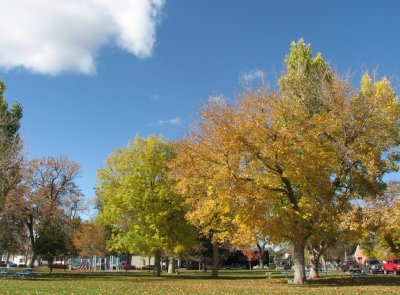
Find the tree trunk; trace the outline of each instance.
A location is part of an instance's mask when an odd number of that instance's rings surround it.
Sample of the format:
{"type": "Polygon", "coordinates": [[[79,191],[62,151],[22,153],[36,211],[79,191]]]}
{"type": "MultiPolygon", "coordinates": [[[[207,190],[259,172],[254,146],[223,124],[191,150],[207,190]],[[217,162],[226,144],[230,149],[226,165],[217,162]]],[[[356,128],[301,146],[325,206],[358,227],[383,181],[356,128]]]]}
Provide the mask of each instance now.
{"type": "Polygon", "coordinates": [[[295,270],[293,283],[296,284],[303,284],[306,282],[305,271],[305,259],[304,255],[305,247],[305,239],[302,235],[298,235],[295,237],[294,246],[294,253],[293,257],[295,270]]]}
{"type": "Polygon", "coordinates": [[[175,260],[172,256],[169,260],[168,273],[172,274],[175,273],[175,260]]]}
{"type": "Polygon", "coordinates": [[[50,257],[48,261],[50,272],[50,276],[51,276],[53,268],[53,257],[50,257]]]}
{"type": "Polygon", "coordinates": [[[319,277],[319,270],[318,272],[319,263],[320,259],[325,252],[328,248],[331,243],[328,243],[324,241],[323,241],[318,244],[312,243],[308,246],[308,252],[310,253],[310,257],[311,265],[312,267],[310,272],[309,279],[315,279],[319,277]]]}
{"type": "Polygon", "coordinates": [[[33,227],[33,219],[30,215],[29,220],[26,220],[25,223],[28,228],[29,235],[31,247],[32,252],[32,256],[31,260],[29,264],[29,268],[33,268],[36,258],[37,254],[36,256],[35,237],[33,227]]]}
{"type": "Polygon", "coordinates": [[[28,261],[29,255],[28,250],[25,254],[25,264],[27,268],[28,266],[28,261]]]}
{"type": "Polygon", "coordinates": [[[249,269],[251,272],[252,268],[251,260],[247,261],[249,262],[249,269]]]}
{"type": "Polygon", "coordinates": [[[264,261],[265,249],[265,245],[260,245],[258,241],[257,246],[259,250],[259,269],[263,269],[264,267],[264,261]]]}
{"type": "Polygon", "coordinates": [[[214,278],[218,278],[219,262],[219,247],[218,242],[214,242],[212,243],[213,247],[213,262],[212,277],[214,278]]]}
{"type": "Polygon", "coordinates": [[[36,258],[37,255],[35,250],[32,250],[32,255],[30,263],[29,261],[29,266],[27,267],[32,268],[34,267],[34,265],[36,258]]]}
{"type": "Polygon", "coordinates": [[[160,277],[161,275],[161,252],[162,251],[158,250],[153,254],[155,255],[154,264],[154,268],[153,275],[157,277],[160,277]]]}
{"type": "Polygon", "coordinates": [[[318,270],[319,258],[321,257],[318,254],[314,253],[313,254],[310,259],[311,263],[311,268],[309,276],[309,279],[317,279],[319,277],[318,270]]]}
{"type": "Polygon", "coordinates": [[[166,257],[165,262],[165,268],[168,273],[169,273],[169,269],[171,261],[169,257],[166,257]]]}

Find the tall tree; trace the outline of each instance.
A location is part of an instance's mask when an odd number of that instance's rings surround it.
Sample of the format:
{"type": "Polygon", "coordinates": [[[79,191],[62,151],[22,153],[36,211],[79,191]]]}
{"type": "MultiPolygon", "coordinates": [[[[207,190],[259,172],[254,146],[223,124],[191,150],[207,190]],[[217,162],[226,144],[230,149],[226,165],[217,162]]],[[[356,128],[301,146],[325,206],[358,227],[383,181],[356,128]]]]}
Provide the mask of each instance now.
{"type": "MultiPolygon", "coordinates": [[[[199,168],[208,179],[217,179],[220,191],[230,192],[218,196],[218,203],[234,204],[232,220],[239,228],[242,223],[249,228],[255,225],[259,234],[269,234],[273,242],[290,241],[294,249],[295,276],[294,283],[302,285],[305,281],[304,255],[306,244],[315,232],[319,232],[321,217],[351,210],[352,200],[373,197],[384,189],[383,174],[397,169],[399,137],[400,110],[395,92],[386,78],[375,83],[367,73],[363,76],[359,91],[337,76],[319,54],[313,58],[310,46],[301,41],[292,44],[289,55],[285,59],[286,71],[279,81],[280,92],[271,92],[263,85],[259,89],[245,91],[234,104],[224,103],[211,103],[205,107],[195,128],[182,142],[189,148],[177,156],[183,167],[199,168]]],[[[197,183],[199,179],[185,180],[197,183]]]]}
{"type": "Polygon", "coordinates": [[[32,267],[36,259],[36,241],[42,231],[52,222],[58,220],[62,220],[68,224],[71,220],[68,215],[71,211],[66,209],[71,196],[82,198],[82,194],[75,182],[79,172],[79,165],[75,162],[69,160],[65,157],[59,158],[50,157],[34,159],[26,163],[23,172],[23,178],[21,183],[16,191],[15,196],[11,201],[13,209],[24,223],[29,233],[29,238],[33,255],[29,266],[32,267]]]}
{"type": "Polygon", "coordinates": [[[22,145],[18,132],[22,115],[22,107],[19,103],[15,103],[9,108],[6,100],[3,95],[6,88],[4,83],[0,78],[0,213],[1,211],[1,206],[9,191],[14,188],[20,179],[20,166],[22,159],[21,151],[22,145]]]}
{"type": "MultiPolygon", "coordinates": [[[[219,201],[223,199],[227,200],[231,197],[232,190],[226,190],[226,177],[224,170],[220,170],[218,166],[209,164],[212,162],[212,147],[207,140],[199,136],[194,135],[193,141],[184,139],[177,143],[177,158],[172,161],[171,166],[171,173],[177,182],[176,186],[180,193],[183,201],[188,207],[186,215],[187,220],[199,230],[202,236],[210,239],[213,246],[213,262],[212,277],[217,278],[220,263],[219,246],[227,242],[232,242],[235,234],[238,230],[233,221],[233,212],[235,204],[227,201],[223,202],[219,201]],[[195,148],[192,144],[196,144],[195,148]]],[[[206,125],[204,133],[211,132],[212,126],[206,125]]]]}
{"type": "Polygon", "coordinates": [[[100,213],[97,220],[101,223],[113,227],[113,234],[111,238],[110,245],[113,250],[133,253],[138,252],[153,253],[155,257],[155,265],[154,276],[160,276],[161,269],[160,261],[162,252],[173,253],[178,253],[195,242],[195,230],[184,220],[185,209],[180,202],[180,198],[174,190],[174,181],[170,179],[168,164],[175,155],[174,149],[172,144],[154,136],[143,139],[138,136],[124,149],[118,149],[107,159],[105,168],[98,170],[98,178],[97,191],[100,213]]]}

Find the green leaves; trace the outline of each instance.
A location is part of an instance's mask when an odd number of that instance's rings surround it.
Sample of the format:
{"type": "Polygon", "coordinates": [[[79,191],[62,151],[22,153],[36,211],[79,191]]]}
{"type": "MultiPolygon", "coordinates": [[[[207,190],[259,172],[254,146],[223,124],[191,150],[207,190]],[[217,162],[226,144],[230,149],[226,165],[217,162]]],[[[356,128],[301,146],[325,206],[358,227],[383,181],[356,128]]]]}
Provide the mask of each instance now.
{"type": "Polygon", "coordinates": [[[322,110],[324,105],[320,95],[325,83],[331,84],[334,75],[333,72],[327,63],[323,60],[322,56],[319,52],[316,57],[312,57],[312,51],[310,45],[305,43],[303,39],[301,39],[297,42],[292,42],[290,52],[285,58],[286,72],[279,80],[279,84],[282,96],[289,100],[295,99],[299,101],[306,111],[312,116],[322,110]]]}
{"type": "Polygon", "coordinates": [[[115,250],[137,252],[153,252],[160,248],[166,251],[172,251],[186,247],[194,236],[193,229],[185,222],[183,209],[180,198],[174,190],[174,181],[169,178],[169,171],[168,164],[175,154],[172,144],[154,136],[144,139],[137,136],[134,141],[129,143],[125,149],[118,149],[107,159],[105,168],[99,170],[97,189],[101,211],[98,217],[98,222],[114,226],[114,234],[110,242],[110,247],[115,250]]]}

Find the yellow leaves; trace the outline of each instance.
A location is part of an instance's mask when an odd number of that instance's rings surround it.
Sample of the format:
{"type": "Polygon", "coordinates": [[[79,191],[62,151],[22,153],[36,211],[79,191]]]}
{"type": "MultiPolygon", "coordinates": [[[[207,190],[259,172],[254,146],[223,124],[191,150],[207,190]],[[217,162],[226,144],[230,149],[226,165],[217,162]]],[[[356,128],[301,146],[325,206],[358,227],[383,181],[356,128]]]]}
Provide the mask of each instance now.
{"type": "MultiPolygon", "coordinates": [[[[213,233],[220,231],[226,233],[224,226],[230,225],[247,237],[258,231],[274,235],[276,240],[293,239],[296,233],[320,237],[327,235],[334,238],[354,233],[357,226],[348,216],[357,217],[356,212],[348,213],[352,206],[350,200],[374,195],[381,190],[380,178],[389,169],[396,169],[394,157],[389,154],[399,145],[400,110],[395,93],[386,77],[376,83],[367,73],[362,77],[359,90],[355,89],[346,81],[337,76],[320,55],[313,57],[310,46],[300,41],[293,44],[286,60],[286,73],[279,81],[281,93],[272,93],[265,87],[253,90],[245,90],[235,103],[214,104],[206,106],[201,113],[201,119],[190,134],[177,144],[178,154],[173,166],[178,188],[184,194],[190,206],[190,211],[187,216],[204,232],[213,233]],[[343,216],[346,223],[340,221],[343,216]]],[[[240,240],[234,233],[230,236],[237,244],[240,240]]]]}
{"type": "Polygon", "coordinates": [[[360,92],[363,94],[369,94],[367,93],[371,91],[372,84],[372,80],[369,74],[367,73],[365,73],[361,79],[360,86],[360,92]]]}

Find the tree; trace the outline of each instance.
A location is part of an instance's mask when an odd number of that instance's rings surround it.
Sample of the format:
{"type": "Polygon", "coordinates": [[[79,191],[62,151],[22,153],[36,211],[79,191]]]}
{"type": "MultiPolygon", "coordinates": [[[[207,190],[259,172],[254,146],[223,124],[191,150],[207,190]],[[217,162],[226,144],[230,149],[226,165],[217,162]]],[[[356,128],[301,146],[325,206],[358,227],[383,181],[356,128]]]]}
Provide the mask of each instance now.
{"type": "Polygon", "coordinates": [[[80,225],[75,233],[73,240],[73,243],[81,257],[102,256],[106,255],[107,251],[107,241],[110,237],[110,233],[104,226],[93,223],[82,223],[80,225]]]}
{"type": "Polygon", "coordinates": [[[0,209],[1,211],[2,204],[8,193],[11,190],[16,186],[20,179],[20,175],[19,171],[22,158],[21,152],[22,144],[18,133],[22,116],[22,106],[18,103],[14,103],[9,109],[6,99],[2,96],[6,88],[2,80],[0,78],[0,209]]]}
{"type": "Polygon", "coordinates": [[[269,252],[267,248],[268,240],[269,240],[269,236],[259,236],[258,234],[257,238],[257,242],[256,245],[258,249],[259,253],[259,268],[262,269],[264,268],[264,259],[266,259],[266,263],[269,268],[269,252]]]}
{"type": "Polygon", "coordinates": [[[63,256],[68,255],[72,248],[72,244],[69,236],[66,231],[65,224],[58,220],[52,220],[51,222],[47,223],[45,227],[41,229],[35,242],[35,248],[34,252],[38,255],[40,255],[43,259],[47,260],[50,271],[50,276],[52,273],[54,258],[58,256],[63,256]]]}
{"type": "Polygon", "coordinates": [[[398,221],[400,221],[398,214],[400,207],[400,182],[396,181],[390,181],[384,193],[372,200],[368,201],[362,209],[363,215],[363,219],[361,223],[361,228],[362,236],[360,240],[363,251],[370,257],[376,257],[383,260],[391,256],[396,256],[400,255],[400,238],[398,221]]]}
{"type": "MultiPolygon", "coordinates": [[[[217,278],[218,274],[220,257],[219,250],[219,245],[233,241],[235,233],[238,233],[238,229],[232,221],[233,216],[232,213],[234,204],[226,201],[222,203],[220,200],[228,197],[231,191],[225,189],[226,185],[223,183],[226,179],[225,175],[218,176],[224,172],[214,165],[210,165],[210,161],[205,160],[210,154],[211,147],[207,141],[199,136],[192,140],[184,139],[177,143],[176,147],[178,156],[171,162],[171,174],[177,182],[176,186],[179,191],[183,201],[188,207],[186,215],[187,220],[198,229],[203,237],[210,239],[213,246],[213,262],[212,277],[217,278]],[[193,143],[198,143],[194,148],[193,143]]],[[[204,128],[212,128],[212,126],[204,126],[204,128]]]]}
{"type": "Polygon", "coordinates": [[[14,197],[9,193],[7,197],[4,202],[2,210],[0,210],[0,216],[1,220],[0,225],[0,252],[6,251],[7,255],[6,262],[10,254],[19,254],[22,252],[26,253],[27,251],[28,238],[25,226],[22,220],[20,220],[11,206],[12,202],[8,202],[7,198],[8,199],[14,197]]]}
{"type": "Polygon", "coordinates": [[[15,191],[14,196],[10,201],[15,213],[24,223],[29,235],[29,239],[33,255],[29,267],[33,267],[36,257],[36,240],[49,224],[55,221],[61,221],[72,226],[71,221],[68,215],[71,211],[66,207],[72,195],[75,198],[83,198],[82,194],[75,181],[79,173],[79,165],[75,162],[69,160],[65,157],[61,158],[48,157],[48,158],[33,159],[25,164],[23,171],[23,178],[21,183],[15,191]]]}
{"type": "MultiPolygon", "coordinates": [[[[339,211],[334,214],[331,212],[327,215],[321,214],[318,219],[319,225],[315,229],[313,233],[308,240],[306,245],[306,249],[309,255],[311,267],[309,277],[309,279],[315,279],[319,277],[318,270],[319,263],[322,256],[329,248],[340,242],[346,244],[357,242],[361,238],[362,228],[362,212],[358,206],[354,206],[351,211],[345,210],[345,213],[339,211]]],[[[322,207],[321,211],[323,211],[322,207]]]]}
{"type": "MultiPolygon", "coordinates": [[[[294,247],[295,284],[305,283],[304,253],[308,240],[326,224],[320,222],[324,216],[333,216],[350,211],[355,200],[372,198],[384,189],[383,174],[397,170],[399,135],[400,110],[395,93],[386,77],[376,83],[367,73],[363,76],[359,91],[335,74],[320,54],[313,58],[310,46],[301,41],[292,44],[289,55],[285,59],[286,71],[279,81],[279,92],[271,92],[263,85],[257,89],[244,91],[234,103],[211,103],[205,106],[195,127],[182,141],[187,148],[178,157],[183,167],[201,171],[205,179],[211,179],[218,182],[218,190],[226,193],[215,195],[220,206],[230,206],[232,215],[231,219],[237,227],[256,228],[250,232],[270,235],[273,242],[289,241],[294,247]]],[[[194,186],[201,180],[184,178],[194,186]]]]}
{"type": "Polygon", "coordinates": [[[97,219],[99,223],[113,227],[113,232],[110,242],[110,248],[116,251],[133,253],[138,252],[155,254],[155,266],[154,275],[160,276],[161,268],[160,261],[162,252],[173,253],[179,253],[188,248],[195,242],[196,234],[192,226],[188,225],[184,218],[185,210],[180,201],[180,197],[174,190],[174,182],[168,175],[169,171],[168,164],[175,155],[173,145],[153,136],[143,139],[137,136],[134,142],[130,143],[126,149],[118,149],[106,160],[106,166],[98,171],[97,193],[100,212],[97,219]]]}
{"type": "Polygon", "coordinates": [[[255,260],[260,258],[260,253],[256,250],[252,248],[248,248],[241,250],[242,254],[246,257],[249,264],[249,269],[252,270],[252,266],[251,262],[255,260]]]}

